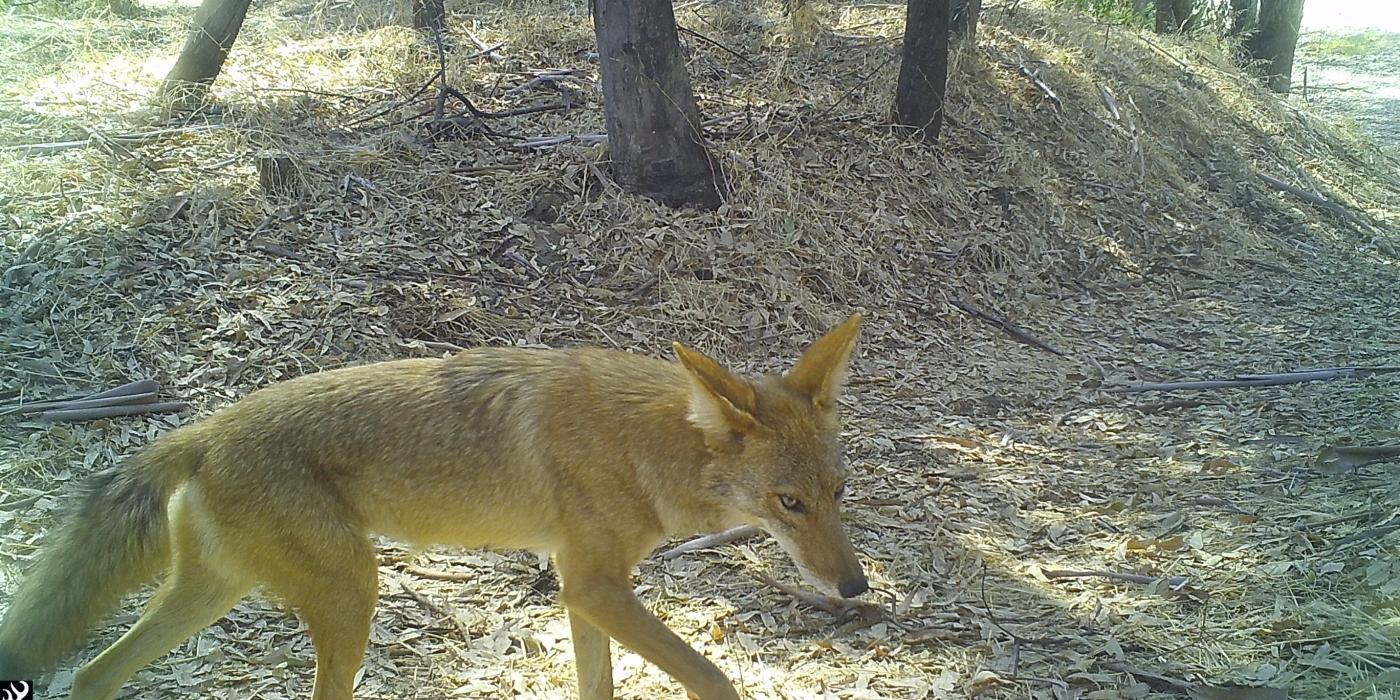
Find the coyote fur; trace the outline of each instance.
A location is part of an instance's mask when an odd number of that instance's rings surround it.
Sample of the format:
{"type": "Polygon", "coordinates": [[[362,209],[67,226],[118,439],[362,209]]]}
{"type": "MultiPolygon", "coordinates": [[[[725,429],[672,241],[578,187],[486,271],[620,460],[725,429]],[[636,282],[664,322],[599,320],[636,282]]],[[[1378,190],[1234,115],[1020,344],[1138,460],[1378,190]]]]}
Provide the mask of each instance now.
{"type": "Polygon", "coordinates": [[[839,518],[846,468],[840,451],[837,401],[861,324],[858,313],[816,341],[785,374],[744,378],[685,345],[674,344],[679,364],[610,350],[469,349],[449,358],[390,361],[308,375],[264,388],[207,418],[159,438],[125,465],[95,474],[55,530],[10,602],[0,627],[0,678],[34,678],[63,662],[122,597],[163,572],[165,579],[132,629],[78,671],[70,694],[76,700],[111,699],[134,673],[224,615],[257,584],[285,600],[306,623],[316,651],[313,700],[348,700],[367,645],[378,589],[374,533],[410,543],[530,549],[553,553],[575,649],[580,699],[613,698],[610,639],[643,656],[703,700],[730,700],[740,697],[723,672],[655,618],[635,597],[629,580],[633,567],[667,537],[755,524],[770,532],[811,579],[850,598],[867,591],[867,579],[839,518]]]}

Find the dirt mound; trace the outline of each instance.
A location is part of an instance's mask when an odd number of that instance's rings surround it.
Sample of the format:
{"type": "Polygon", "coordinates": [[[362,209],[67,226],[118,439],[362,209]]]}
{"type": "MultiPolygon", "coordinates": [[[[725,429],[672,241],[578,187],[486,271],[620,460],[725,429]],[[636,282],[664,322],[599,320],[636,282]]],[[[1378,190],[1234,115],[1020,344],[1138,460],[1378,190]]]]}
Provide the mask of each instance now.
{"type": "MultiPolygon", "coordinates": [[[[1322,445],[1395,440],[1396,381],[1385,376],[1268,390],[1138,400],[1100,393],[1103,383],[1355,364],[1400,364],[1396,162],[1241,78],[1223,46],[1185,45],[1021,3],[989,8],[977,46],[957,49],[943,141],[930,149],[886,130],[903,10],[887,4],[818,4],[796,31],[771,4],[683,3],[678,10],[695,88],[734,195],[718,213],[675,211],[624,195],[607,181],[603,149],[585,142],[522,150],[514,138],[602,133],[591,32],[581,3],[457,3],[448,78],[486,110],[570,101],[579,108],[489,121],[458,140],[430,143],[422,126],[435,59],[424,41],[376,3],[283,2],[255,10],[218,86],[219,118],[154,134],[144,102],[177,49],[185,11],[150,7],[137,19],[0,18],[0,144],[50,144],[0,151],[0,354],[0,391],[16,400],[72,394],[151,376],[196,407],[190,414],[54,426],[11,419],[3,431],[3,553],[26,559],[67,483],[166,430],[274,380],[340,365],[485,343],[598,344],[658,354],[676,337],[753,368],[770,368],[854,307],[870,313],[851,406],[850,452],[858,474],[850,521],[891,607],[891,622],[848,629],[751,581],[745,567],[792,568],[766,543],[647,565],[641,579],[647,602],[757,697],[939,697],[966,690],[1013,697],[1102,692],[1181,693],[1190,682],[1272,683],[1311,698],[1362,685],[1397,659],[1393,471],[1338,477],[1315,472],[1310,458],[1322,445]],[[297,164],[298,196],[269,198],[259,190],[254,156],[281,153],[297,164]],[[1189,590],[1050,575],[1066,568],[1189,577],[1189,590]],[[1018,324],[1063,356],[1021,345],[971,310],[1018,324]],[[1276,190],[1264,176],[1328,198],[1331,209],[1276,190]]],[[[477,578],[460,585],[389,572],[362,692],[395,697],[556,697],[572,684],[566,630],[530,556],[457,553],[417,556],[419,566],[459,567],[477,578]]],[[[135,697],[180,686],[305,694],[309,646],[292,621],[252,601],[133,683],[135,697]],[[227,663],[194,660],[215,648],[227,663]]],[[[646,698],[676,692],[672,682],[628,654],[616,665],[623,693],[646,698]]]]}

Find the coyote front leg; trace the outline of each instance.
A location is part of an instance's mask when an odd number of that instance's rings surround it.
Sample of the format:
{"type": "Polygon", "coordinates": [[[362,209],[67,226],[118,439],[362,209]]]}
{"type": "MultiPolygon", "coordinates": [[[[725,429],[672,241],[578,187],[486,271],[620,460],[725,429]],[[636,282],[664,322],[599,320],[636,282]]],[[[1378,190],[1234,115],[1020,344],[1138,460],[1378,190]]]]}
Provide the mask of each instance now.
{"type": "MultiPolygon", "coordinates": [[[[711,662],[690,646],[647,610],[633,594],[629,579],[631,565],[597,553],[565,548],[556,556],[561,582],[561,598],[572,618],[581,618],[599,631],[640,655],[674,678],[701,700],[738,700],[739,696],[725,675],[711,662]]],[[[586,695],[587,687],[580,687],[580,698],[611,698],[611,692],[607,695],[586,695]]],[[[576,649],[580,673],[584,672],[585,656],[576,649]]],[[[596,649],[590,646],[587,653],[589,661],[596,661],[596,649]]]]}

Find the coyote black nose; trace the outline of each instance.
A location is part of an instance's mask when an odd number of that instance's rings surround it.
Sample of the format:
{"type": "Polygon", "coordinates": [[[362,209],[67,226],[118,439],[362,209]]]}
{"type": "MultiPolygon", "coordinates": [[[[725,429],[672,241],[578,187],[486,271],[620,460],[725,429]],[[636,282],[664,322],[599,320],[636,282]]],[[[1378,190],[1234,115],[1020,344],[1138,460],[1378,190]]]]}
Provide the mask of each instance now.
{"type": "Polygon", "coordinates": [[[838,587],[839,592],[842,597],[849,598],[855,597],[861,595],[869,590],[867,579],[863,575],[856,578],[848,579],[840,583],[838,587]]]}

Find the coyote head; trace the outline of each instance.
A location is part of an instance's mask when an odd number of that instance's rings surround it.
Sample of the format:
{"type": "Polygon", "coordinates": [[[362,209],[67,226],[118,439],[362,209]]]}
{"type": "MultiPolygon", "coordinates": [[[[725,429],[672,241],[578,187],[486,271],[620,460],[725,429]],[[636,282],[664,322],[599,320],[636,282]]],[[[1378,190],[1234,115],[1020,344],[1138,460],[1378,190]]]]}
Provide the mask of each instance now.
{"type": "Polygon", "coordinates": [[[840,504],[845,490],[846,468],[839,440],[837,402],[862,320],[857,313],[815,342],[786,374],[751,380],[737,376],[703,354],[677,343],[674,349],[693,382],[689,418],[701,431],[712,456],[706,482],[718,499],[735,512],[736,519],[758,525],[773,535],[812,582],[849,598],[868,591],[868,582],[840,519],[840,504]]]}

